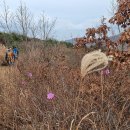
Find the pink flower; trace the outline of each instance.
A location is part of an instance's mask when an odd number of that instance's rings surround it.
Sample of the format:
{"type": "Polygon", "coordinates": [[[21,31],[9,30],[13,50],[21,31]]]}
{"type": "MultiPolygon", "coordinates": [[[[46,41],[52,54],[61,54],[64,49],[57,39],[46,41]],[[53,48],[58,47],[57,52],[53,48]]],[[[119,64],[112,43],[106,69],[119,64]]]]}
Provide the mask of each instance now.
{"type": "Polygon", "coordinates": [[[32,73],[29,72],[27,73],[28,77],[32,78],[30,77],[32,77],[32,73]]]}
{"type": "Polygon", "coordinates": [[[24,81],[21,82],[22,85],[26,85],[26,82],[24,81]]]}
{"type": "Polygon", "coordinates": [[[47,99],[49,99],[49,100],[53,99],[55,95],[54,94],[50,92],[50,93],[47,94],[47,99]]]}
{"type": "Polygon", "coordinates": [[[109,75],[110,73],[109,69],[106,69],[105,71],[105,75],[109,75]]]}
{"type": "Polygon", "coordinates": [[[100,72],[104,75],[109,75],[110,73],[109,69],[107,68],[101,71],[103,72],[100,72]]]}

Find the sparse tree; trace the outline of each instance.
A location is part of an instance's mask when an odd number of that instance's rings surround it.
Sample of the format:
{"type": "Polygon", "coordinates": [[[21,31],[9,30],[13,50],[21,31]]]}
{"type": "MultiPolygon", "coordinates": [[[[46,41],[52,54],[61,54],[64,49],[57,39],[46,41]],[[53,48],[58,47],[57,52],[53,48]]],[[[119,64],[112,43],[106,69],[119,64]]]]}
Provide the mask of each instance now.
{"type": "Polygon", "coordinates": [[[35,22],[33,18],[30,26],[30,32],[33,39],[35,40],[38,35],[38,26],[36,20],[35,22]]]}
{"type": "Polygon", "coordinates": [[[40,36],[42,40],[46,40],[50,38],[55,26],[57,18],[56,20],[56,18],[53,20],[51,20],[46,16],[45,15],[43,12],[39,19],[38,26],[39,24],[39,30],[40,36]]]}
{"type": "Polygon", "coordinates": [[[32,17],[32,16],[29,10],[26,5],[27,4],[25,4],[21,2],[20,3],[20,4],[18,8],[17,7],[16,16],[16,20],[17,26],[21,29],[20,32],[21,33],[23,33],[21,34],[27,38],[30,28],[32,17]]]}
{"type": "Polygon", "coordinates": [[[10,10],[8,5],[7,4],[5,0],[4,0],[1,5],[2,9],[3,9],[1,13],[0,14],[0,27],[2,30],[2,31],[10,33],[11,31],[12,33],[13,27],[13,18],[14,18],[13,14],[10,10]]]}

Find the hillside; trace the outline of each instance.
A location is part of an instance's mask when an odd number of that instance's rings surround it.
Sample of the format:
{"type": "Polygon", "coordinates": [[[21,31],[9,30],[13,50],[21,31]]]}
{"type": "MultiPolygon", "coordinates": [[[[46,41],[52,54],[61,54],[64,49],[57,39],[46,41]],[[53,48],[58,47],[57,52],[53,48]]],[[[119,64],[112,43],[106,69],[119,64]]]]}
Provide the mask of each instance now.
{"type": "Polygon", "coordinates": [[[21,49],[20,54],[18,61],[14,66],[8,67],[0,67],[0,109],[0,129],[3,130],[9,129],[7,130],[35,130],[33,129],[42,130],[48,130],[46,129],[55,130],[66,130],[71,129],[71,127],[75,130],[82,118],[88,113],[87,118],[80,125],[83,130],[92,129],[94,130],[102,128],[104,124],[105,129],[109,128],[115,130],[118,124],[118,129],[123,130],[127,129],[130,125],[129,118],[129,103],[130,105],[129,96],[129,82],[130,84],[129,76],[130,70],[125,69],[121,70],[116,70],[109,67],[110,71],[110,75],[104,75],[101,80],[101,73],[99,72],[87,75],[81,85],[80,72],[80,65],[82,57],[87,53],[84,49],[76,50],[78,49],[68,48],[63,44],[45,44],[32,42],[28,42],[28,44],[25,43],[20,43],[19,48],[21,49]],[[104,94],[103,107],[102,105],[101,86],[104,85],[104,94]],[[47,97],[48,93],[54,93],[54,99],[48,99],[47,97]],[[82,84],[82,94],[78,97],[80,89],[82,84]],[[123,125],[126,121],[128,125],[123,125]],[[90,120],[95,122],[91,124],[90,120]],[[77,100],[79,100],[79,104],[77,104],[77,100]],[[103,125],[103,120],[105,122],[103,125]]]}

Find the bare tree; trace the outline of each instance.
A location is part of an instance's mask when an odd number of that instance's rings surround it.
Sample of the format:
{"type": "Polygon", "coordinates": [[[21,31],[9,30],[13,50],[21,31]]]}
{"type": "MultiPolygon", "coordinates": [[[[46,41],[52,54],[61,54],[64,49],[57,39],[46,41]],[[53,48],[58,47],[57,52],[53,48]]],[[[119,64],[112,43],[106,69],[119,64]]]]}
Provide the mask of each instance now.
{"type": "Polygon", "coordinates": [[[35,40],[38,35],[38,25],[36,21],[33,20],[35,19],[32,19],[30,27],[30,32],[33,39],[35,40]]]}
{"type": "Polygon", "coordinates": [[[29,10],[26,5],[27,4],[25,4],[21,2],[20,3],[20,4],[18,8],[17,7],[16,16],[16,21],[18,28],[22,29],[20,31],[24,37],[25,35],[26,39],[29,32],[31,22],[32,18],[32,16],[29,10]]]}
{"type": "Polygon", "coordinates": [[[0,14],[0,26],[2,30],[2,31],[10,33],[11,31],[12,33],[13,23],[13,18],[14,18],[13,14],[10,10],[8,5],[6,4],[5,0],[4,0],[1,5],[3,9],[3,10],[0,14]]]}
{"type": "Polygon", "coordinates": [[[8,32],[8,33],[17,31],[15,32],[22,34],[26,39],[27,41],[27,36],[31,35],[34,39],[40,36],[40,37],[42,40],[46,40],[52,37],[54,30],[57,18],[52,19],[48,18],[43,12],[40,17],[35,22],[35,19],[33,19],[32,15],[25,3],[21,2],[17,8],[16,13],[14,14],[10,11],[9,7],[6,3],[5,0],[3,0],[3,3],[1,5],[3,9],[2,13],[0,13],[0,25],[1,31],[8,32]]]}
{"type": "Polygon", "coordinates": [[[51,20],[46,16],[45,15],[43,12],[42,15],[41,15],[38,23],[39,27],[39,31],[41,39],[46,40],[50,38],[55,26],[57,18],[56,20],[56,18],[53,20],[51,20]]]}

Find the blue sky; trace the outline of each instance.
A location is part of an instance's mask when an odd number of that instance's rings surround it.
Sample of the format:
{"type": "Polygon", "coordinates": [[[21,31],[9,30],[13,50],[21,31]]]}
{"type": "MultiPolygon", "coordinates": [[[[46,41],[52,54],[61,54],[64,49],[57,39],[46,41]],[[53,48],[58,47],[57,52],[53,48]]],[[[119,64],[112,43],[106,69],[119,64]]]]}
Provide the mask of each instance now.
{"type": "MultiPolygon", "coordinates": [[[[86,28],[91,27],[97,27],[100,23],[99,21],[102,16],[106,16],[107,18],[111,17],[109,15],[108,9],[110,9],[110,4],[112,0],[27,0],[23,2],[25,2],[27,6],[30,10],[35,16],[39,16],[42,11],[44,11],[47,15],[49,17],[53,19],[53,18],[57,18],[57,24],[56,22],[55,32],[54,36],[58,39],[62,40],[69,39],[72,37],[76,37],[83,36],[85,33],[86,28]]],[[[15,10],[16,8],[19,4],[19,0],[6,0],[6,1],[9,6],[11,10],[15,10]]]]}

